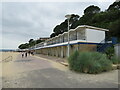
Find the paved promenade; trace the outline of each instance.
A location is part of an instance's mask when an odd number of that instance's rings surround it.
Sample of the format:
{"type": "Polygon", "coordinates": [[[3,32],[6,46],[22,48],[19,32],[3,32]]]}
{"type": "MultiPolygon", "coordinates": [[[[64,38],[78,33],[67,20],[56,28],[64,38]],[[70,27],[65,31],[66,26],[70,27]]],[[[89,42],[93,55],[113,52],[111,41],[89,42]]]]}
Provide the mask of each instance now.
{"type": "Polygon", "coordinates": [[[18,55],[17,59],[9,62],[4,63],[3,68],[3,80],[2,82],[3,88],[117,88],[118,86],[118,70],[111,71],[96,75],[90,74],[86,74],[73,72],[68,69],[69,68],[55,61],[55,58],[49,57],[47,59],[47,55],[46,57],[40,56],[42,57],[34,56],[29,56],[26,58],[22,58],[20,57],[22,56],[18,55]]]}

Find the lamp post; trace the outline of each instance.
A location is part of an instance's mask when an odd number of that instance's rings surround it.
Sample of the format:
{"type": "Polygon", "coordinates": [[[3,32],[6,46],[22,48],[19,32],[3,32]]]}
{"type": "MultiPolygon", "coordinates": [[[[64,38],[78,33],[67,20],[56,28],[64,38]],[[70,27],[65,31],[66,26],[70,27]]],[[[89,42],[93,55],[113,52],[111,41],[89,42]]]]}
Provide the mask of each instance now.
{"type": "Polygon", "coordinates": [[[69,14],[65,16],[67,18],[68,22],[68,49],[67,54],[68,52],[68,58],[70,53],[70,49],[69,36],[69,21],[71,17],[71,15],[69,14]]]}
{"type": "Polygon", "coordinates": [[[37,49],[36,51],[37,45],[36,47],[37,43],[37,40],[35,40],[35,53],[33,54],[36,54],[37,49]]]}

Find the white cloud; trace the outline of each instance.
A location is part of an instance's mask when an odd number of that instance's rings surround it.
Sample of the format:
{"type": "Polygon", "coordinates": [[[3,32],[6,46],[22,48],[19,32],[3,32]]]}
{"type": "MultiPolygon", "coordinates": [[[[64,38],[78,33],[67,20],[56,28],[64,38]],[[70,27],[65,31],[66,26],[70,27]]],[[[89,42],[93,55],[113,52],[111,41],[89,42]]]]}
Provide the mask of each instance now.
{"type": "MultiPolygon", "coordinates": [[[[18,0],[20,1],[16,0],[2,0],[2,2],[91,2],[91,0],[18,0]]],[[[92,2],[113,2],[117,0],[115,0],[92,0],[92,2]]]]}

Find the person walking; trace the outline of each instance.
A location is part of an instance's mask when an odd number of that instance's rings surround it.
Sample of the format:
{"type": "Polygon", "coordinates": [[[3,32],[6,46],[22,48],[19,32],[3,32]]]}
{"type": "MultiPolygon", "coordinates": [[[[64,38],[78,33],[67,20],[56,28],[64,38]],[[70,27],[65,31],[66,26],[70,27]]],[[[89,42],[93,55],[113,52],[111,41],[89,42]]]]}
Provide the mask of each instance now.
{"type": "Polygon", "coordinates": [[[29,52],[28,51],[29,57],[31,52],[30,51],[29,52]]]}
{"type": "Polygon", "coordinates": [[[33,51],[31,51],[31,55],[33,55],[33,51]]]}
{"type": "Polygon", "coordinates": [[[27,57],[27,51],[25,54],[25,57],[27,57]]]}
{"type": "Polygon", "coordinates": [[[21,56],[22,54],[22,59],[24,57],[24,53],[22,52],[21,56]]]}

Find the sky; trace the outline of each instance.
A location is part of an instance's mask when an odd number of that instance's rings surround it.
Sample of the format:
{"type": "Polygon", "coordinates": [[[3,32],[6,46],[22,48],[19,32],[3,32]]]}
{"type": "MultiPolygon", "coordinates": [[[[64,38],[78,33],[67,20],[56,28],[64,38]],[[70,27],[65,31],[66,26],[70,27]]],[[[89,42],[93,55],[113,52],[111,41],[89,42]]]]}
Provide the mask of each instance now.
{"type": "Polygon", "coordinates": [[[91,2],[87,0],[82,0],[82,2],[75,2],[75,0],[74,1],[62,2],[54,2],[56,1],[49,2],[45,1],[47,2],[18,2],[14,1],[12,2],[8,2],[8,1],[0,3],[0,13],[3,13],[1,14],[0,15],[0,40],[2,44],[0,45],[0,49],[17,49],[20,44],[28,42],[31,39],[37,39],[40,37],[49,37],[51,33],[52,33],[55,26],[59,24],[65,20],[65,15],[68,14],[77,14],[82,17],[84,9],[91,5],[95,5],[100,7],[102,11],[106,10],[109,6],[111,4],[116,0],[106,0],[106,2],[103,0],[94,0],[91,2]]]}

